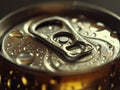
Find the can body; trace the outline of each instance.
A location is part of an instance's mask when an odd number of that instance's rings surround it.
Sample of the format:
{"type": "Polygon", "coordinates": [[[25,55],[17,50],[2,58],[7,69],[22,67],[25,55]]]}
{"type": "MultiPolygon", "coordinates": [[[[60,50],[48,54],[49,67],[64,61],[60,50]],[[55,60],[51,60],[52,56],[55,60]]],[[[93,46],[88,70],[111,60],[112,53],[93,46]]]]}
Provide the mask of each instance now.
{"type": "Polygon", "coordinates": [[[100,72],[94,72],[83,75],[70,76],[56,77],[57,76],[51,77],[46,77],[47,75],[45,76],[39,75],[21,71],[22,70],[18,69],[10,68],[13,66],[8,66],[8,64],[4,63],[1,62],[1,68],[5,67],[3,68],[5,69],[1,69],[0,74],[1,72],[0,81],[0,86],[1,90],[7,89],[8,90],[13,90],[17,89],[20,90],[24,89],[39,90],[65,90],[63,89],[72,90],[74,87],[74,90],[80,89],[83,90],[118,90],[119,88],[119,82],[120,84],[119,75],[120,77],[119,70],[119,65],[112,66],[105,69],[100,72]]]}

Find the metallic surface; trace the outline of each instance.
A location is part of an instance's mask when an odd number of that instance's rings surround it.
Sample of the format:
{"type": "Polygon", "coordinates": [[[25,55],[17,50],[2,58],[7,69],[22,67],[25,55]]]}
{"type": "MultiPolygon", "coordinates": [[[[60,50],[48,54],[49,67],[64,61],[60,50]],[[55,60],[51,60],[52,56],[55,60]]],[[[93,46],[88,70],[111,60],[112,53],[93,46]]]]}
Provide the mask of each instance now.
{"type": "Polygon", "coordinates": [[[64,2],[44,3],[23,9],[13,13],[5,18],[3,18],[0,24],[1,34],[1,56],[0,67],[5,69],[0,69],[0,85],[1,90],[7,89],[8,90],[15,90],[15,89],[19,90],[23,89],[28,90],[26,89],[37,90],[115,90],[119,85],[120,79],[119,81],[119,71],[120,73],[119,66],[119,26],[120,22],[118,16],[106,10],[100,8],[74,1],[75,2],[64,2]],[[81,57],[81,53],[82,54],[87,52],[85,50],[89,51],[87,46],[90,46],[90,53],[86,54],[81,57]],[[55,10],[50,11],[49,8],[53,8],[55,10]],[[58,44],[62,45],[64,47],[59,47],[58,44]],[[75,56],[75,59],[70,59],[75,56]],[[69,47],[71,49],[64,49],[69,47]],[[64,57],[64,53],[66,53],[64,57]],[[108,22],[111,21],[111,23],[108,22]],[[75,43],[78,42],[78,44],[75,43]],[[70,54],[67,53],[70,52],[70,54]]]}

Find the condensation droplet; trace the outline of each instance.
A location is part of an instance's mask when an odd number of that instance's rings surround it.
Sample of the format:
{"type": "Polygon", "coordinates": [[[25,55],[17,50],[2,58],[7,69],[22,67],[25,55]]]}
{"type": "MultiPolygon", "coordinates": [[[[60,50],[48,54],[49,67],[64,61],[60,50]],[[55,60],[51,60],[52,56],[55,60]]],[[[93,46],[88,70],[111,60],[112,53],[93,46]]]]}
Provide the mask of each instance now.
{"type": "Polygon", "coordinates": [[[10,70],[9,74],[12,75],[13,74],[13,70],[10,70]]]}
{"type": "Polygon", "coordinates": [[[74,17],[71,21],[74,23],[76,23],[78,20],[75,18],[74,17]]]}
{"type": "Polygon", "coordinates": [[[114,88],[114,84],[112,82],[111,84],[111,88],[114,88]]]}
{"type": "Polygon", "coordinates": [[[81,22],[78,22],[78,26],[80,30],[84,29],[84,27],[81,22]]]}
{"type": "Polygon", "coordinates": [[[113,51],[114,49],[115,48],[111,45],[109,45],[109,50],[113,51]]]}
{"type": "Polygon", "coordinates": [[[38,66],[36,66],[33,64],[28,65],[33,68],[39,69],[38,68],[38,66]]]}
{"type": "Polygon", "coordinates": [[[53,79],[51,79],[50,82],[50,84],[54,85],[57,84],[57,81],[53,79]]]}
{"type": "Polygon", "coordinates": [[[41,61],[43,58],[44,57],[40,57],[41,61]]]}
{"type": "Polygon", "coordinates": [[[12,57],[14,54],[14,52],[12,51],[8,51],[8,52],[12,57]]]}
{"type": "Polygon", "coordinates": [[[48,57],[45,57],[46,60],[48,60],[48,57]]]}
{"type": "Polygon", "coordinates": [[[39,60],[40,63],[44,62],[42,61],[44,60],[39,60]]]}
{"type": "Polygon", "coordinates": [[[96,46],[97,50],[100,50],[101,46],[102,45],[98,45],[96,46]]]}
{"type": "Polygon", "coordinates": [[[42,84],[41,86],[41,90],[47,90],[47,85],[46,84],[42,84]]]}
{"type": "Polygon", "coordinates": [[[41,67],[42,65],[40,62],[39,66],[41,67]]]}
{"type": "Polygon", "coordinates": [[[57,41],[57,38],[52,39],[55,41],[57,41]]]}
{"type": "Polygon", "coordinates": [[[91,25],[90,30],[93,31],[97,31],[99,29],[95,27],[93,27],[91,25]]]}
{"type": "Polygon", "coordinates": [[[52,57],[52,62],[55,67],[60,67],[61,66],[61,62],[55,57],[52,57]]]}
{"type": "Polygon", "coordinates": [[[84,35],[87,36],[88,34],[88,32],[85,32],[84,35]]]}
{"type": "Polygon", "coordinates": [[[11,79],[8,79],[7,84],[7,85],[10,89],[11,85],[11,79]]]}
{"type": "Polygon", "coordinates": [[[102,59],[105,60],[106,58],[106,56],[103,56],[102,59]]]}
{"type": "Polygon", "coordinates": [[[113,34],[117,34],[117,31],[113,31],[113,34]]]}
{"type": "Polygon", "coordinates": [[[14,52],[9,53],[13,56],[14,54],[14,52]]]}
{"type": "Polygon", "coordinates": [[[19,84],[18,83],[17,88],[20,88],[22,86],[19,84]]]}
{"type": "Polygon", "coordinates": [[[92,62],[88,63],[92,65],[94,64],[92,60],[92,62]]]}
{"type": "Polygon", "coordinates": [[[96,37],[96,33],[93,33],[92,37],[96,37]]]}
{"type": "Polygon", "coordinates": [[[23,34],[18,30],[14,31],[13,31],[8,35],[11,37],[16,37],[20,38],[23,37],[23,34]]]}
{"type": "Polygon", "coordinates": [[[95,56],[91,55],[90,58],[93,58],[95,56]]]}
{"type": "Polygon", "coordinates": [[[19,49],[18,52],[22,52],[23,51],[19,49]]]}
{"type": "Polygon", "coordinates": [[[23,65],[28,65],[32,63],[34,59],[34,55],[31,53],[21,53],[17,56],[16,61],[17,63],[23,65]]]}
{"type": "Polygon", "coordinates": [[[53,29],[53,26],[48,26],[48,29],[51,30],[53,29]]]}
{"type": "Polygon", "coordinates": [[[10,41],[7,45],[8,47],[12,45],[11,44],[10,41]]]}
{"type": "Polygon", "coordinates": [[[79,31],[78,32],[82,30],[82,29],[83,28],[79,27],[74,28],[77,30],[75,31],[79,31]]]}
{"type": "MultiPolygon", "coordinates": [[[[98,67],[101,63],[100,62],[96,62],[96,64],[98,67]]],[[[97,60],[98,60],[98,59],[97,58],[97,60]]]]}
{"type": "Polygon", "coordinates": [[[100,26],[104,26],[104,24],[100,22],[95,23],[100,26]]]}
{"type": "Polygon", "coordinates": [[[9,48],[6,48],[6,50],[9,50],[9,48]]]}
{"type": "Polygon", "coordinates": [[[25,87],[28,83],[27,78],[23,76],[22,75],[21,80],[24,86],[25,84],[25,87]]]}
{"type": "Polygon", "coordinates": [[[43,51],[40,51],[40,53],[43,53],[43,51]]]}
{"type": "Polygon", "coordinates": [[[38,52],[41,50],[38,48],[35,50],[38,52]]]}
{"type": "Polygon", "coordinates": [[[23,50],[26,51],[27,49],[27,47],[24,47],[23,50]]]}
{"type": "Polygon", "coordinates": [[[99,54],[102,52],[100,50],[96,52],[99,54]]]}
{"type": "Polygon", "coordinates": [[[48,51],[45,55],[47,57],[49,57],[48,51]]]}
{"type": "Polygon", "coordinates": [[[55,62],[55,66],[58,67],[61,65],[58,61],[56,64],[55,62]]]}
{"type": "Polygon", "coordinates": [[[40,54],[38,53],[36,53],[37,58],[40,54]]]}
{"type": "Polygon", "coordinates": [[[20,49],[21,47],[21,43],[20,45],[21,41],[18,46],[20,49]]]}
{"type": "Polygon", "coordinates": [[[104,62],[106,61],[101,61],[102,64],[106,63],[104,62]]]}

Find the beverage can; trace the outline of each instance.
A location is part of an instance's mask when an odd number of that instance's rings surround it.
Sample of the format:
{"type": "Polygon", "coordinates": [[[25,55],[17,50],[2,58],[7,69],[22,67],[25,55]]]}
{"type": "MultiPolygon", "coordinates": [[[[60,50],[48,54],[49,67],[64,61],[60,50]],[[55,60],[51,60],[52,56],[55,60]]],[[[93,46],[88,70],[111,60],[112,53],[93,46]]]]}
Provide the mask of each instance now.
{"type": "Polygon", "coordinates": [[[120,29],[119,24],[120,26],[120,18],[115,14],[105,9],[96,6],[83,3],[76,1],[69,1],[71,2],[64,1],[48,2],[38,4],[26,7],[10,14],[1,20],[0,25],[1,53],[0,58],[0,86],[1,90],[62,90],[117,90],[117,87],[119,87],[120,77],[119,78],[120,72],[119,60],[120,44],[119,38],[120,29]]]}

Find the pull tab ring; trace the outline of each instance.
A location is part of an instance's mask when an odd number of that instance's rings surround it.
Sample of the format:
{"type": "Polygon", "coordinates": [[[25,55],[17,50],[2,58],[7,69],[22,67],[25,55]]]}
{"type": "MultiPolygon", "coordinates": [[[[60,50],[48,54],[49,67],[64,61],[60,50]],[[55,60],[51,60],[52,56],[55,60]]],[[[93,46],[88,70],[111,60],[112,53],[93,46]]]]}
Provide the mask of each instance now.
{"type": "MultiPolygon", "coordinates": [[[[36,22],[32,24],[29,30],[30,33],[41,41],[45,44],[51,47],[56,53],[56,54],[62,58],[65,58],[62,60],[68,61],[66,62],[71,62],[79,60],[82,58],[84,58],[84,57],[89,55],[92,54],[93,46],[88,42],[79,34],[78,34],[69,21],[70,20],[68,20],[64,18],[55,16],[56,17],[50,17],[36,22]],[[37,31],[37,27],[41,25],[41,24],[45,24],[49,22],[53,22],[52,21],[58,22],[57,21],[66,26],[67,26],[68,30],[67,31],[61,30],[56,33],[52,34],[49,39],[48,39],[46,35],[42,33],[40,33],[37,31]],[[68,33],[63,35],[63,36],[65,35],[72,36],[73,39],[74,37],[74,42],[73,40],[72,44],[68,45],[63,45],[62,48],[60,43],[56,43],[53,39],[50,39],[53,38],[56,34],[60,34],[61,33],[68,33]],[[78,52],[76,51],[77,49],[78,51],[78,52]]],[[[62,38],[64,39],[60,41],[62,42],[66,42],[64,40],[65,38],[62,38]]],[[[61,37],[59,38],[61,39],[61,37]]]]}

